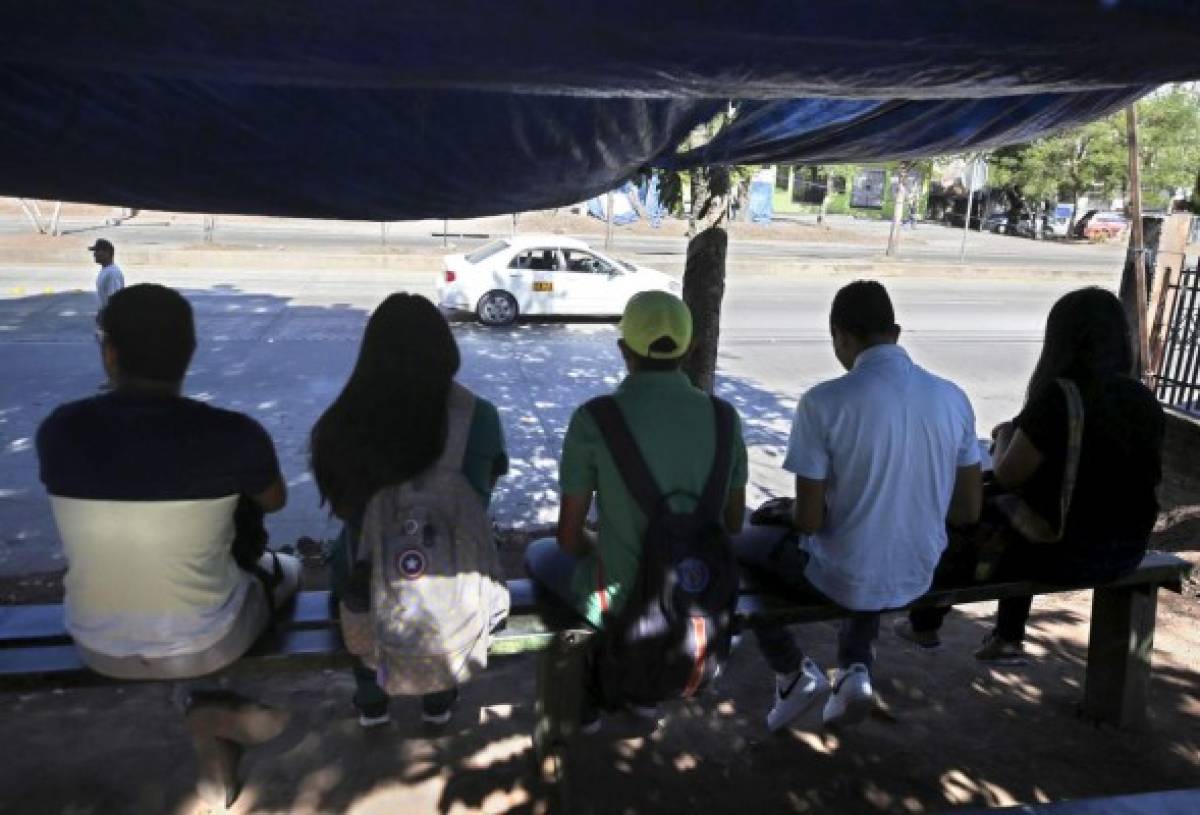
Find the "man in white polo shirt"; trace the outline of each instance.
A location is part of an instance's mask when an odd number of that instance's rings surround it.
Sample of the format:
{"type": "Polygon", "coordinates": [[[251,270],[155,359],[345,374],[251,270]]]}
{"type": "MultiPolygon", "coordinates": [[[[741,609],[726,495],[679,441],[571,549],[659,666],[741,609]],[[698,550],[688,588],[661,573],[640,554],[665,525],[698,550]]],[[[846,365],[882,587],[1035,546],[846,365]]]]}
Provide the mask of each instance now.
{"type": "Polygon", "coordinates": [[[100,238],[87,249],[93,253],[94,261],[101,267],[96,279],[96,287],[100,310],[103,309],[114,294],[124,288],[125,282],[122,271],[115,263],[115,249],[112,243],[106,239],[100,238]]]}
{"type": "Polygon", "coordinates": [[[857,281],[837,292],[829,321],[835,354],[848,373],[808,390],[797,407],[784,468],[795,475],[794,531],[781,535],[778,527],[752,527],[735,542],[741,562],[787,583],[792,591],[835,603],[852,612],[839,631],[838,666],[832,685],[817,664],[805,656],[784,626],[755,630],[764,657],[777,674],[774,704],[766,722],[776,731],[827,699],[822,713],[826,724],[847,724],[863,720],[874,704],[870,676],[881,611],[903,607],[926,592],[947,540],[945,525],[977,522],[982,498],[980,459],[972,407],[958,386],[920,369],[897,343],[900,333],[888,293],[877,281],[857,281]]]}

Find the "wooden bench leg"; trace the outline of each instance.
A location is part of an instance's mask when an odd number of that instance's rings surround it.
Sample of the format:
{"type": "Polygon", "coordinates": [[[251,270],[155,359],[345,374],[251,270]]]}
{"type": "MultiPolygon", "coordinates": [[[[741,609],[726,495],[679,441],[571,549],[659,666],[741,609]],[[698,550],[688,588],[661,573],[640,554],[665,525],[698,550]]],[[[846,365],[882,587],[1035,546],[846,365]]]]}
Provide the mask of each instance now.
{"type": "Polygon", "coordinates": [[[536,725],[533,739],[535,757],[542,780],[553,788],[559,811],[565,811],[568,798],[566,749],[569,738],[577,732],[584,694],[587,648],[591,632],[574,630],[556,633],[553,645],[539,654],[537,682],[536,725]]]}
{"type": "Polygon", "coordinates": [[[1120,727],[1135,727],[1145,722],[1156,612],[1158,585],[1142,585],[1129,587],[1098,588],[1094,590],[1083,711],[1085,716],[1120,727]]]}

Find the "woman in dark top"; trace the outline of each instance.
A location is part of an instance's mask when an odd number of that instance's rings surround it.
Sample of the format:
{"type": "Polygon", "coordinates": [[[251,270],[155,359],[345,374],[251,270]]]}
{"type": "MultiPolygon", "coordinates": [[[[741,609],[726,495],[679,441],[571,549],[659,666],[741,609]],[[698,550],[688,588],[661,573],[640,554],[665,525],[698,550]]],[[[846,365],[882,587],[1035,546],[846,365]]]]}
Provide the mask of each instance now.
{"type": "MultiPolygon", "coordinates": [[[[460,353],[446,320],[433,304],[418,295],[397,292],[382,302],[369,319],[356,364],[342,392],[316,423],[311,436],[311,468],[323,502],[345,523],[328,556],[333,594],[342,596],[350,580],[350,553],[357,552],[359,522],[370,499],[384,487],[400,484],[427,470],[441,456],[447,434],[447,405],[452,383],[460,365],[460,353]]],[[[461,471],[486,508],[497,479],[507,471],[508,463],[498,412],[492,403],[476,397],[461,471]]],[[[361,664],[354,669],[357,689],[353,700],[364,728],[388,723],[389,696],[377,685],[374,671],[361,664]]],[[[457,690],[425,695],[422,700],[423,720],[431,725],[448,722],[457,690]]]]}
{"type": "MultiPolygon", "coordinates": [[[[1108,291],[1093,286],[1066,294],[1053,306],[1047,322],[1043,349],[1028,386],[1025,405],[1017,417],[993,430],[995,486],[1018,498],[1053,530],[1061,530],[1061,540],[1036,544],[1010,530],[1008,546],[1001,557],[993,579],[1035,579],[1059,584],[1105,582],[1135,569],[1143,556],[1158,513],[1156,488],[1161,478],[1161,448],[1165,420],[1157,399],[1134,375],[1129,327],[1120,301],[1108,291]],[[1082,402],[1083,430],[1075,484],[1064,525],[1061,506],[1068,455],[1068,398],[1058,379],[1067,379],[1077,387],[1082,402]]],[[[981,660],[1008,663],[1024,661],[1023,641],[1032,597],[1001,599],[997,623],[975,655],[981,660]]],[[[926,647],[935,647],[944,609],[926,609],[910,613],[911,628],[896,632],[926,647]]],[[[995,503],[986,512],[996,520],[995,503]]]]}

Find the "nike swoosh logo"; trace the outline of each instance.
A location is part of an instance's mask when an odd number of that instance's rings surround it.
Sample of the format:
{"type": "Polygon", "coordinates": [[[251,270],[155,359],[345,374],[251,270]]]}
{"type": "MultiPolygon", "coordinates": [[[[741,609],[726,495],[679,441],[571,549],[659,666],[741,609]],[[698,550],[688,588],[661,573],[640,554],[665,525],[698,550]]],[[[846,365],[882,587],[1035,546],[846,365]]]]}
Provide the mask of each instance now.
{"type": "Polygon", "coordinates": [[[800,670],[797,674],[784,690],[780,692],[780,699],[786,699],[790,694],[802,677],[806,675],[804,671],[800,670]]]}

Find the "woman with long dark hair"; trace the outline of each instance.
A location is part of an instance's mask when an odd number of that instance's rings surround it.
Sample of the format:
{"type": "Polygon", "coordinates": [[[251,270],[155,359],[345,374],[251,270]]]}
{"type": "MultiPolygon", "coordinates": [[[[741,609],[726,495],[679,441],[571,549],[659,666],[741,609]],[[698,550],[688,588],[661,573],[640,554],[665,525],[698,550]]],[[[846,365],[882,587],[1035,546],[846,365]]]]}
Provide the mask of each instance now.
{"type": "MultiPolygon", "coordinates": [[[[1112,293],[1094,286],[1070,292],[1055,303],[1048,317],[1042,351],[1028,385],[1024,406],[1017,417],[993,430],[994,485],[1001,494],[987,503],[984,514],[1002,530],[1006,544],[992,575],[995,579],[1035,579],[1060,584],[1107,582],[1136,569],[1143,556],[1158,513],[1156,488],[1161,478],[1161,450],[1165,421],[1161,407],[1151,392],[1135,377],[1130,331],[1123,306],[1112,293]]],[[[1000,600],[997,623],[975,655],[985,661],[1016,664],[1026,659],[1023,643],[1032,597],[1017,597],[1000,600]]],[[[919,609],[897,627],[897,633],[929,649],[940,646],[937,631],[947,609],[919,609]]]]}
{"type": "MultiPolygon", "coordinates": [[[[322,501],[345,524],[329,555],[334,594],[344,597],[358,544],[360,525],[369,500],[380,490],[401,484],[427,471],[441,457],[448,435],[448,405],[460,363],[459,351],[446,320],[431,302],[417,295],[397,293],[386,298],[369,318],[356,364],[342,392],[315,424],[311,438],[311,466],[322,501]]],[[[461,472],[486,508],[497,479],[507,471],[508,463],[499,417],[494,404],[475,396],[461,472]]],[[[387,723],[389,696],[377,685],[375,672],[361,664],[354,669],[357,689],[353,700],[363,727],[387,723]]],[[[449,720],[457,689],[423,696],[423,719],[430,724],[442,724],[449,720]]]]}

